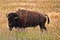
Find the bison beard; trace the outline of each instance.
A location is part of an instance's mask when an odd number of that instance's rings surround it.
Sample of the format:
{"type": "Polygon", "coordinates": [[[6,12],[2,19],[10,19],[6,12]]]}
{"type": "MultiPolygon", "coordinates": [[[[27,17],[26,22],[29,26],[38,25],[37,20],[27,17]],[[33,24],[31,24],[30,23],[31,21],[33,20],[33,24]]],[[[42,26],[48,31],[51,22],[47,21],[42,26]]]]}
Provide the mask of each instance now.
{"type": "Polygon", "coordinates": [[[41,30],[43,31],[43,28],[46,32],[45,22],[46,24],[46,15],[48,19],[48,23],[49,23],[49,19],[48,15],[39,13],[37,12],[25,10],[19,10],[14,13],[9,13],[8,16],[8,20],[10,32],[14,26],[16,29],[17,27],[21,28],[32,27],[37,27],[35,26],[39,25],[41,30]]]}

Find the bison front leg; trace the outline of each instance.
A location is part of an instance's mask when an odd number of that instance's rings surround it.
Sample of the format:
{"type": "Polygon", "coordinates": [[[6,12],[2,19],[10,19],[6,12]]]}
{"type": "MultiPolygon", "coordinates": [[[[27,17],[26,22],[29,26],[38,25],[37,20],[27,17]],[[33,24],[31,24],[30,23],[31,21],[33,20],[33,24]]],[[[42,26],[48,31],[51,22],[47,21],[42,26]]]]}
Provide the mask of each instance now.
{"type": "Polygon", "coordinates": [[[9,30],[12,31],[13,27],[12,25],[9,25],[9,30]]]}

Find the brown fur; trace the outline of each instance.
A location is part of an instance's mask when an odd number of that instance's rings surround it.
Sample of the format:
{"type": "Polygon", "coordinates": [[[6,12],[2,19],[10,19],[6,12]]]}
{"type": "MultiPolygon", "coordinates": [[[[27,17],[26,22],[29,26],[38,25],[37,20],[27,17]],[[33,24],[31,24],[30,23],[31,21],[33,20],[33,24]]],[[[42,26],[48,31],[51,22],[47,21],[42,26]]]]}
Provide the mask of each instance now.
{"type": "MultiPolygon", "coordinates": [[[[29,11],[29,10],[21,10],[20,9],[14,13],[13,15],[11,14],[13,16],[16,14],[16,15],[19,15],[18,16],[14,18],[12,17],[11,21],[12,21],[12,19],[15,19],[15,21],[14,21],[15,23],[12,22],[14,24],[15,27],[19,27],[19,28],[26,28],[26,27],[36,27],[38,25],[40,26],[40,29],[43,31],[43,28],[46,31],[45,23],[46,23],[46,15],[48,19],[48,23],[49,23],[49,18],[48,15],[45,14],[42,14],[38,12],[35,12],[35,11],[29,11]],[[16,20],[15,18],[17,18],[16,20]]],[[[10,18],[9,18],[10,19],[10,18]]],[[[10,23],[11,24],[11,23],[10,23]]],[[[11,25],[10,26],[11,26],[11,25]]]]}

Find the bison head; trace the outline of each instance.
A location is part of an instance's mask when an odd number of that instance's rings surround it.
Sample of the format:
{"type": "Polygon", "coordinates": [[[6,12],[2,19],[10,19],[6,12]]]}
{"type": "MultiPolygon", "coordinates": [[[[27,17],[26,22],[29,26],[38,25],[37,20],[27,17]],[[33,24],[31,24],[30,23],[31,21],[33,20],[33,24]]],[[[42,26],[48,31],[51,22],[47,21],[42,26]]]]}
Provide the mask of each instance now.
{"type": "Polygon", "coordinates": [[[15,25],[16,27],[17,18],[18,20],[18,15],[15,13],[9,13],[7,16],[8,20],[8,24],[10,32],[12,30],[15,25]]]}

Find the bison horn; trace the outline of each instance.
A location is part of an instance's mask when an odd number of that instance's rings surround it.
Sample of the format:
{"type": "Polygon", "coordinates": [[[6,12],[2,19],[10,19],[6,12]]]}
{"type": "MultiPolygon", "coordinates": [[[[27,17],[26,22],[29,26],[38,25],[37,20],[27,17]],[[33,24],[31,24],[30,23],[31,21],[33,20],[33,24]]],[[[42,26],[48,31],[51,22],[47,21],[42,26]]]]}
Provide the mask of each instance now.
{"type": "Polygon", "coordinates": [[[15,17],[15,19],[18,19],[18,17],[15,17]]]}

